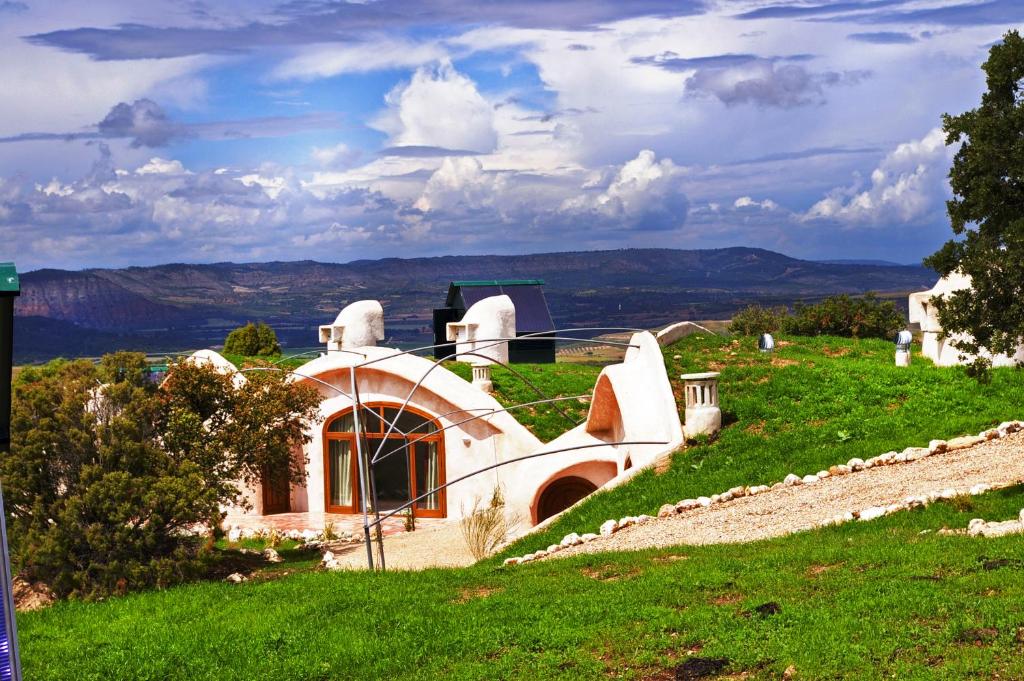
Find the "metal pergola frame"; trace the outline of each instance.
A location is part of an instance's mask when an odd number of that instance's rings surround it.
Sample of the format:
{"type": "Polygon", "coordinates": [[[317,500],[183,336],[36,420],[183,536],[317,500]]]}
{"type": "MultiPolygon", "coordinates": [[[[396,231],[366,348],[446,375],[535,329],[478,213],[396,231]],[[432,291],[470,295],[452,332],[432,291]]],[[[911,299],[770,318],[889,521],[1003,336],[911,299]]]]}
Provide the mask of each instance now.
{"type": "MultiPolygon", "coordinates": [[[[387,424],[388,429],[373,455],[363,451],[362,433],[364,406],[359,392],[357,370],[400,356],[435,350],[435,345],[424,346],[369,359],[366,354],[350,350],[329,350],[327,354],[337,352],[363,356],[364,360],[349,366],[349,392],[316,377],[274,366],[239,369],[239,373],[262,371],[282,372],[302,380],[309,380],[351,399],[356,446],[357,470],[368,569],[375,569],[371,532],[375,533],[379,551],[379,568],[386,569],[381,528],[384,521],[413,506],[418,502],[455,484],[480,474],[506,465],[540,457],[587,449],[636,445],[667,445],[662,441],[622,441],[595,443],[543,451],[489,465],[444,483],[381,515],[373,473],[376,465],[386,457],[399,452],[422,440],[424,436],[386,453],[382,453],[388,435],[395,433],[408,437],[413,431],[406,433],[397,428],[397,421],[429,375],[444,362],[461,357],[477,357],[501,365],[529,386],[541,399],[498,409],[490,408],[471,408],[452,411],[436,418],[474,411],[484,411],[440,428],[440,432],[500,413],[542,404],[551,404],[590,396],[549,397],[522,374],[506,364],[478,352],[515,340],[552,340],[552,336],[540,332],[521,336],[473,339],[474,351],[456,352],[435,359],[413,386],[391,421],[378,414],[374,416],[387,424]],[[370,519],[370,501],[374,518],[370,519]]],[[[587,328],[555,330],[554,340],[569,341],[631,348],[638,347],[632,343],[558,335],[565,333],[594,332],[638,332],[644,330],[625,327],[587,327],[587,328]]],[[[275,365],[287,359],[313,354],[320,351],[309,351],[276,360],[275,365]]],[[[559,408],[558,412],[574,426],[580,425],[559,408]]]]}

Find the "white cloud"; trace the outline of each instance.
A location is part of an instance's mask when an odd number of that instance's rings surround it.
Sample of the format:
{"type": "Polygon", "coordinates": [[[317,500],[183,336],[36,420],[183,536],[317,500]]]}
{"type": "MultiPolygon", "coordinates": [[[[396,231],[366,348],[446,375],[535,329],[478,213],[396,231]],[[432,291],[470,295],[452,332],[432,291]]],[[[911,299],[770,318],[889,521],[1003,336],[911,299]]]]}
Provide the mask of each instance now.
{"type": "Polygon", "coordinates": [[[735,199],[733,206],[738,209],[751,208],[771,211],[779,208],[778,204],[770,199],[765,199],[761,201],[757,201],[748,195],[735,199]]]}
{"type": "Polygon", "coordinates": [[[339,143],[333,146],[323,147],[314,147],[310,155],[316,163],[322,167],[327,168],[344,167],[349,165],[359,157],[360,153],[359,151],[350,147],[344,143],[339,143]]]}
{"type": "Polygon", "coordinates": [[[288,182],[286,178],[277,176],[273,177],[267,177],[257,173],[240,176],[237,180],[247,187],[258,186],[272,199],[277,199],[283,191],[287,188],[288,182]]]}
{"type": "Polygon", "coordinates": [[[682,171],[669,157],[658,161],[653,151],[644,149],[634,158],[621,166],[606,189],[595,194],[589,193],[566,200],[562,205],[562,211],[569,213],[593,213],[618,222],[623,228],[645,230],[664,230],[680,227],[685,222],[688,210],[688,202],[681,186],[682,171]]]}
{"type": "Polygon", "coordinates": [[[179,160],[170,160],[157,157],[153,157],[145,164],[136,169],[135,173],[139,175],[156,174],[172,175],[179,174],[184,174],[188,172],[179,160]]]}
{"type": "Polygon", "coordinates": [[[812,206],[803,217],[807,220],[828,219],[851,225],[887,226],[914,222],[931,218],[941,210],[949,193],[946,177],[955,148],[945,146],[945,136],[940,128],[935,128],[919,140],[903,143],[885,157],[870,174],[870,186],[863,188],[860,182],[846,188],[838,188],[812,206]]]}
{"type": "Polygon", "coordinates": [[[486,173],[480,161],[471,157],[447,157],[427,181],[421,196],[414,204],[415,208],[425,212],[443,210],[449,211],[492,207],[498,196],[504,193],[507,185],[501,175],[486,173]]]}
{"type": "Polygon", "coordinates": [[[416,67],[443,59],[447,56],[446,52],[439,44],[415,42],[386,36],[363,36],[362,42],[351,44],[320,44],[303,48],[298,55],[286,60],[273,70],[272,77],[279,79],[303,79],[326,78],[345,73],[363,73],[387,69],[416,67]]]}
{"type": "Polygon", "coordinates": [[[431,68],[418,68],[409,83],[397,86],[386,97],[387,109],[372,122],[374,126],[389,135],[389,143],[393,146],[422,146],[446,149],[490,152],[495,148],[497,137],[494,126],[494,107],[482,97],[471,79],[456,70],[446,58],[431,68]]]}

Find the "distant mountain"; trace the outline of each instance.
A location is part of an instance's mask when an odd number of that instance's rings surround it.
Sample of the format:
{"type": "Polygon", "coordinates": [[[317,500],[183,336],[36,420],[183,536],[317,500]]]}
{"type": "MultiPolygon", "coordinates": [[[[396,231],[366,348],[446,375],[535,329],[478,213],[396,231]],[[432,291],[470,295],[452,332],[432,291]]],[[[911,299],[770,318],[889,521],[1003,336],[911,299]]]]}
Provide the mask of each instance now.
{"type": "Polygon", "coordinates": [[[151,350],[182,350],[219,344],[230,329],[248,320],[263,320],[273,325],[284,344],[295,347],[316,345],[316,325],[331,321],[342,306],[359,299],[379,299],[386,310],[386,333],[396,341],[429,342],[432,308],[442,306],[449,281],[457,279],[544,278],[545,292],[557,325],[564,327],[601,326],[652,327],[677,320],[725,318],[749,303],[776,304],[815,299],[835,293],[905,293],[931,286],[937,276],[925,267],[871,264],[825,263],[800,260],[762,249],[731,248],[710,250],[639,249],[504,256],[450,256],[433,258],[362,260],[341,264],[306,261],[297,262],[186,264],[75,271],[39,270],[22,275],[22,294],[16,303],[15,353],[20,362],[59,356],[93,355],[123,347],[151,350]]]}
{"type": "Polygon", "coordinates": [[[884,260],[860,259],[832,259],[830,260],[822,260],[814,261],[822,264],[851,265],[868,265],[890,267],[903,267],[908,265],[884,260]]]}

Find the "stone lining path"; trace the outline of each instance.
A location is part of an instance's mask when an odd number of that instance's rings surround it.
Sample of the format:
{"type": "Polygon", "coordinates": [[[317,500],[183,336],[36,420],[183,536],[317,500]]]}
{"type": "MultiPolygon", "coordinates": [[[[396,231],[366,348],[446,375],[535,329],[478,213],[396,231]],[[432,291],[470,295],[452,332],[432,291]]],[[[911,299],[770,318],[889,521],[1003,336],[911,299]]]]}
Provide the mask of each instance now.
{"type": "MultiPolygon", "coordinates": [[[[756,541],[809,529],[826,522],[838,514],[897,503],[909,497],[952,488],[965,491],[979,483],[1001,488],[1024,481],[1024,431],[989,441],[970,448],[936,454],[914,462],[874,468],[847,475],[830,477],[813,484],[781,488],[664,518],[654,519],[590,541],[584,544],[568,547],[543,559],[609,551],[623,551],[688,544],[692,545],[756,541]]],[[[579,531],[597,532],[597,528],[585,528],[579,531]]]]}

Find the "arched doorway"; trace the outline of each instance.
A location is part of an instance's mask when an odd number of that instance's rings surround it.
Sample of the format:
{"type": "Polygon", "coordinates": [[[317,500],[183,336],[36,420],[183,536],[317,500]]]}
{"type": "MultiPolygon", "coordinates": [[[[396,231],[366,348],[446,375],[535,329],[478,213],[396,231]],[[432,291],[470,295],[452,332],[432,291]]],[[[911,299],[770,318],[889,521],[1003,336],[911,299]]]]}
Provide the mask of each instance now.
{"type": "Polygon", "coordinates": [[[565,476],[550,483],[541,494],[537,504],[536,522],[540,522],[564,510],[586,496],[597,490],[597,486],[587,479],[576,476],[565,476]]]}
{"type": "MultiPolygon", "coordinates": [[[[363,405],[359,427],[362,441],[361,445],[366,462],[381,447],[381,458],[373,467],[373,479],[376,487],[379,511],[393,510],[445,482],[443,435],[437,422],[428,415],[407,407],[399,414],[400,405],[380,403],[363,405]]],[[[333,513],[354,513],[360,509],[355,421],[350,408],[326,420],[324,434],[324,463],[325,511],[333,513]]],[[[442,490],[416,502],[414,512],[417,517],[442,517],[446,515],[445,494],[442,490]]]]}

